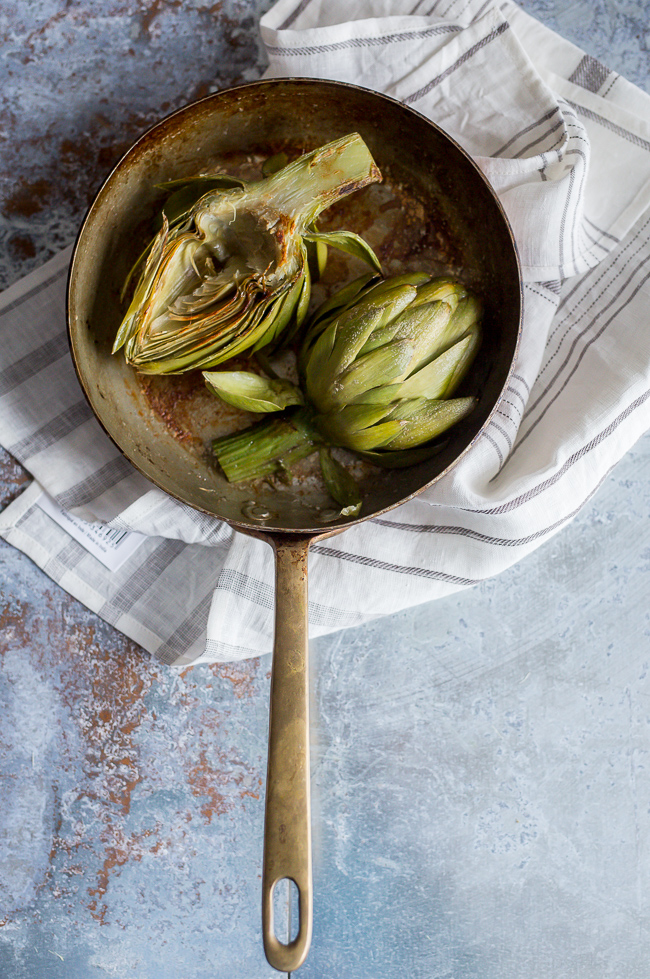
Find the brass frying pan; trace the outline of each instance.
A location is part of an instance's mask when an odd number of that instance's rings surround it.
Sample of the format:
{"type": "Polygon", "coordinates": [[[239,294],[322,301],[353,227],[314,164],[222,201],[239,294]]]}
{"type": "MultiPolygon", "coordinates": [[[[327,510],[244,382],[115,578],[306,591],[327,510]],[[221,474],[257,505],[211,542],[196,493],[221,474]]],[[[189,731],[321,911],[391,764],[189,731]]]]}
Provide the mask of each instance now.
{"type": "MultiPolygon", "coordinates": [[[[458,461],[486,426],[507,384],[516,353],[520,329],[521,289],[517,252],[505,214],[484,177],[465,152],[438,127],[393,99],[347,84],[306,79],[264,80],[221,92],[179,110],[145,133],[110,174],[87,214],[76,244],[69,277],[68,326],[73,359],[84,393],[104,429],[134,466],[158,487],[192,507],[227,521],[233,528],[268,542],[274,548],[276,567],[276,607],[271,692],[263,874],[263,939],[268,962],[282,972],[297,970],[308,953],[312,925],[307,622],[307,560],[309,544],[399,506],[436,481],[458,461]],[[455,271],[482,296],[485,304],[484,343],[466,386],[481,395],[475,412],[450,432],[447,444],[434,458],[407,469],[384,471],[368,480],[360,518],[322,523],[327,497],[309,480],[299,495],[264,485],[251,496],[251,488],[228,484],[205,453],[188,446],[152,407],[149,387],[110,349],[121,317],[119,289],[146,237],[162,197],[155,184],[197,173],[216,161],[227,167],[231,161],[289,150],[295,155],[355,131],[362,134],[385,178],[381,190],[368,188],[346,201],[346,227],[385,238],[378,243],[390,272],[414,267],[455,271]],[[286,877],[296,883],[299,899],[299,927],[296,937],[285,945],[275,936],[272,899],[275,884],[286,877]]],[[[198,410],[193,445],[200,444],[211,426],[198,410]]],[[[169,410],[174,411],[174,381],[166,379],[169,410]]],[[[331,275],[350,274],[333,260],[331,275]]]]}

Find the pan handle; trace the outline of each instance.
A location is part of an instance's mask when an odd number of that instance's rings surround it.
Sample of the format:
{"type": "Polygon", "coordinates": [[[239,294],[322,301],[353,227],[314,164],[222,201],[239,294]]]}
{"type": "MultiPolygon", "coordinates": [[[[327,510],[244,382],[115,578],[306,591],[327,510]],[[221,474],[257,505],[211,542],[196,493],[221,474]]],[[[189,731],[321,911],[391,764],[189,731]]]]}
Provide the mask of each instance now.
{"type": "Polygon", "coordinates": [[[310,946],[312,929],[312,879],[310,801],[308,637],[307,561],[310,538],[272,539],[276,562],[276,599],[274,644],[271,681],[268,759],[265,813],[262,916],[264,950],[269,964],[278,971],[293,972],[304,962],[310,946]],[[299,899],[299,926],[297,936],[285,945],[275,935],[273,915],[273,892],[276,882],[288,877],[297,887],[299,899]]]}

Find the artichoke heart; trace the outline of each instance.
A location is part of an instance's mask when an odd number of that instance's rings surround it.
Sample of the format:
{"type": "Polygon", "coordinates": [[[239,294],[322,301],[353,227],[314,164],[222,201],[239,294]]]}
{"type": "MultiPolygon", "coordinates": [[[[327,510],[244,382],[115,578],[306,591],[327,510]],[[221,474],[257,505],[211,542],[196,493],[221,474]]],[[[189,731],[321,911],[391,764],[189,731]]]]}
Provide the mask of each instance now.
{"type": "Polygon", "coordinates": [[[144,374],[163,374],[210,368],[251,348],[255,350],[269,345],[290,327],[297,328],[306,316],[311,286],[307,248],[333,246],[366,260],[376,271],[381,269],[373,250],[358,236],[348,231],[319,233],[314,222],[325,207],[382,177],[360,135],[352,134],[304,155],[259,181],[245,184],[204,175],[194,180],[199,189],[203,179],[208,190],[183,213],[163,218],[161,229],[146,251],[146,260],[129,307],[116,336],[113,352],[123,349],[127,361],[144,374]]]}

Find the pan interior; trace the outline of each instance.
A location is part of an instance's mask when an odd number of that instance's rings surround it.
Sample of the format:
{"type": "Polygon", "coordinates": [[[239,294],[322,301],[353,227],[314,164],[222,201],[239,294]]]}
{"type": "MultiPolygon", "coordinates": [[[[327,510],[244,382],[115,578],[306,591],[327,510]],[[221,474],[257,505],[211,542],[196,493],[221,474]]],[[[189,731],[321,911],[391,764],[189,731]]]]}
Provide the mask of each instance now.
{"type": "MultiPolygon", "coordinates": [[[[450,271],[479,293],[485,303],[484,344],[463,388],[479,395],[479,404],[470,417],[450,431],[446,446],[432,459],[404,470],[363,469],[364,502],[360,520],[398,504],[441,476],[474,440],[496,404],[506,382],[516,349],[520,317],[520,287],[517,258],[510,231],[491,190],[470,160],[442,131],[406,107],[369,91],[338,83],[294,79],[259,82],[212,96],[175,113],[146,134],[125,157],[101,189],[85,221],[76,246],[69,287],[69,327],[74,360],[84,391],[104,428],[134,465],[155,484],[189,505],[249,529],[316,532],[350,525],[342,519],[327,523],[333,504],[308,463],[291,485],[264,483],[234,486],[226,481],[206,451],[211,437],[247,424],[247,416],[216,405],[194,375],[149,379],[138,376],[111,347],[124,310],[118,295],[124,279],[151,231],[151,222],[162,200],[154,185],[199,172],[216,163],[228,170],[254,168],[265,158],[283,149],[293,156],[355,131],[363,136],[384,176],[383,186],[365,188],[324,214],[320,227],[345,227],[363,234],[377,250],[387,274],[417,268],[436,274],[450,271]]],[[[313,303],[366,269],[331,252],[323,282],[314,289],[313,303]]]]}

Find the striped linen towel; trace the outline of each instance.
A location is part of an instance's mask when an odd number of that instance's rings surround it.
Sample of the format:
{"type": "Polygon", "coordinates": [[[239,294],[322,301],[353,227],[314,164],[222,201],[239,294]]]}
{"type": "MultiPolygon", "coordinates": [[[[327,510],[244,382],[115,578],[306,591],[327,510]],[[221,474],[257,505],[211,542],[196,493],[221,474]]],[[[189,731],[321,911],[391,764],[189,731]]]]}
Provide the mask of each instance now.
{"type": "MultiPolygon", "coordinates": [[[[280,0],[260,22],[273,76],[326,76],[386,92],[435,120],[469,151],[498,192],[514,228],[523,261],[525,302],[522,344],[511,386],[489,427],[455,469],[432,488],[395,511],[313,546],[310,562],[310,621],[313,636],[353,625],[471,586],[503,571],[559,531],[590,498],[618,460],[650,425],[650,333],[647,316],[650,262],[650,97],[507,2],[500,5],[484,0],[358,0],[280,0]]],[[[236,659],[270,651],[273,600],[272,559],[270,548],[168,498],[135,472],[103,434],[82,397],[68,354],[64,328],[64,296],[69,249],[0,296],[0,442],[34,475],[34,483],[0,515],[0,532],[73,595],[167,664],[236,659]]]]}

